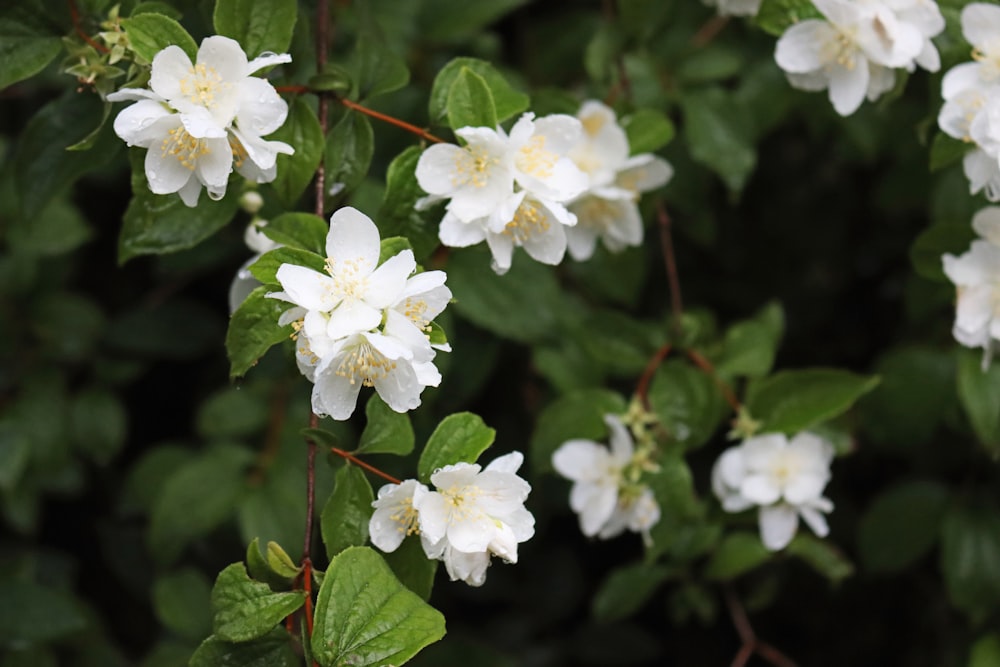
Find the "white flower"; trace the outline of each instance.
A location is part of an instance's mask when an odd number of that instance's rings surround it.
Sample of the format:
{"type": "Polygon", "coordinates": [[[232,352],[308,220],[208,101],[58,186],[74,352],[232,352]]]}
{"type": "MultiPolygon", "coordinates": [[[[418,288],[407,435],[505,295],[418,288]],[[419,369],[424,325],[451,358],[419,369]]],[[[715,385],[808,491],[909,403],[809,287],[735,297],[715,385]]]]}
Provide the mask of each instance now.
{"type": "Polygon", "coordinates": [[[534,535],[534,517],[523,505],[532,487],[516,474],[523,461],[523,455],[517,451],[496,459],[483,469],[478,464],[460,463],[443,467],[430,476],[436,490],[414,498],[422,542],[428,557],[442,559],[452,580],[461,579],[474,586],[482,585],[491,555],[496,555],[511,563],[517,562],[517,545],[534,535]]]}
{"type": "Polygon", "coordinates": [[[769,550],[779,550],[787,546],[796,532],[800,516],[818,536],[823,537],[829,532],[823,513],[832,511],[833,503],[821,495],[830,477],[829,467],[833,457],[833,448],[828,442],[811,433],[803,432],[788,440],[785,435],[772,433],[750,438],[724,452],[714,466],[712,473],[712,488],[727,512],[737,512],[758,506],[761,539],[769,550]]]}
{"type": "Polygon", "coordinates": [[[755,16],[759,10],[762,0],[703,0],[707,5],[716,7],[719,15],[726,16],[755,16]]]}
{"type": "Polygon", "coordinates": [[[531,112],[522,115],[511,129],[509,140],[514,176],[516,183],[535,196],[555,202],[566,202],[581,194],[588,186],[588,178],[567,155],[578,144],[582,130],[580,121],[569,115],[555,114],[536,119],[531,112]]]}
{"type": "Polygon", "coordinates": [[[244,176],[258,182],[274,180],[277,153],[291,154],[294,150],[286,143],[261,139],[282,125],[287,115],[287,105],[266,80],[250,76],[261,68],[291,61],[287,54],[265,54],[249,62],[238,43],[226,37],[214,36],[202,41],[195,64],[176,44],[166,47],[153,58],[149,89],[122,89],[108,96],[109,101],[138,101],[118,114],[114,124],[115,132],[130,145],[147,148],[145,170],[151,191],[158,194],[179,193],[187,206],[195,206],[203,185],[214,200],[224,196],[230,174],[234,167],[244,176]]]}
{"type": "Polygon", "coordinates": [[[553,454],[552,461],[554,469],[562,476],[574,482],[570,492],[570,507],[578,514],[581,532],[588,537],[596,536],[602,539],[613,537],[628,529],[645,534],[660,518],[659,508],[649,487],[629,481],[628,467],[636,464],[634,442],[628,430],[617,416],[605,415],[604,420],[610,432],[610,448],[590,440],[578,439],[566,441],[553,454]]]}
{"type": "Polygon", "coordinates": [[[982,239],[974,241],[967,252],[958,257],[948,254],[943,256],[944,271],[957,288],[957,305],[953,334],[957,341],[967,347],[978,347],[984,350],[984,367],[989,363],[992,353],[1000,339],[1000,207],[988,207],[977,212],[973,219],[973,227],[982,239]]]}
{"type": "Polygon", "coordinates": [[[398,484],[388,484],[381,487],[378,492],[377,499],[371,504],[375,508],[369,523],[369,532],[372,543],[384,552],[393,552],[399,547],[405,537],[419,532],[417,513],[415,503],[421,496],[429,491],[427,487],[416,480],[410,479],[398,484]]]}
{"type": "Polygon", "coordinates": [[[351,207],[343,207],[333,214],[326,242],[326,274],[303,266],[284,264],[277,270],[277,278],[285,292],[272,295],[309,310],[323,313],[326,318],[326,335],[333,340],[376,328],[383,321],[383,310],[400,299],[408,277],[416,267],[412,251],[404,250],[378,266],[380,239],[377,227],[366,215],[351,207]]]}
{"type": "MultiPolygon", "coordinates": [[[[426,271],[408,278],[398,300],[390,307],[405,316],[420,332],[429,333],[434,319],[442,312],[452,298],[451,290],[444,284],[447,276],[443,271],[426,271]]],[[[445,343],[431,346],[436,349],[450,352],[450,346],[445,343]]]]}

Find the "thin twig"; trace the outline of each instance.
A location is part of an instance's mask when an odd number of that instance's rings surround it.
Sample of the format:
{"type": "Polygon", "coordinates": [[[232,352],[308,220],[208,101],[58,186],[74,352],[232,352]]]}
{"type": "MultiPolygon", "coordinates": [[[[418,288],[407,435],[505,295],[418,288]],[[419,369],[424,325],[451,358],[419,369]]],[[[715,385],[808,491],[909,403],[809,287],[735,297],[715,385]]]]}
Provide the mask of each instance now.
{"type": "Polygon", "coordinates": [[[660,347],[652,358],[651,358],[637,384],[636,393],[640,400],[644,409],[648,412],[651,408],[648,399],[648,392],[650,383],[653,376],[664,360],[670,353],[672,345],[668,343],[660,347]]]}
{"type": "Polygon", "coordinates": [[[83,29],[81,23],[81,19],[77,5],[75,0],[68,0],[69,7],[72,23],[75,31],[85,42],[96,50],[101,53],[108,53],[110,49],[92,39],[83,29]]]}
{"type": "Polygon", "coordinates": [[[352,101],[344,98],[336,98],[339,103],[348,108],[403,129],[433,143],[446,143],[445,141],[423,129],[389,115],[376,111],[352,101]]]}
{"type": "Polygon", "coordinates": [[[767,662],[775,667],[797,667],[796,663],[771,645],[761,641],[757,638],[744,608],[731,588],[726,588],[725,593],[725,601],[735,629],[741,641],[741,647],[731,663],[731,667],[745,667],[750,657],[755,653],[767,662]]]}
{"type": "Polygon", "coordinates": [[[689,359],[700,369],[713,380],[734,412],[739,413],[742,409],[742,405],[731,387],[719,377],[713,365],[705,357],[695,350],[689,348],[686,352],[689,359]]]}
{"type": "Polygon", "coordinates": [[[730,20],[730,16],[720,16],[716,15],[706,21],[692,37],[690,41],[693,47],[701,48],[709,44],[726,26],[730,20]]]}
{"type": "Polygon", "coordinates": [[[330,451],[335,454],[384,479],[391,483],[397,484],[401,484],[402,481],[367,463],[362,460],[357,458],[348,452],[335,447],[331,447],[330,451]]]}
{"type": "Polygon", "coordinates": [[[675,255],[671,229],[671,219],[662,200],[657,202],[657,213],[660,231],[661,246],[670,292],[672,319],[672,325],[675,335],[679,338],[682,333],[683,302],[675,255]]]}

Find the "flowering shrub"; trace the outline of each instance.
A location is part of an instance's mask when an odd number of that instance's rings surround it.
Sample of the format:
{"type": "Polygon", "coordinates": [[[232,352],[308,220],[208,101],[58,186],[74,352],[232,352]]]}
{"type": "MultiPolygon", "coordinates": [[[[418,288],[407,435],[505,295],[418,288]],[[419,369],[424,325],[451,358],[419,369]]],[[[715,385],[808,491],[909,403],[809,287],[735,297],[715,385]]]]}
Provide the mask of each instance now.
{"type": "Polygon", "coordinates": [[[1000,370],[994,362],[1000,295],[1000,192],[1000,6],[962,0],[615,0],[603,3],[238,0],[139,2],[25,0],[0,10],[0,466],[1,664],[181,666],[586,665],[990,665],[1000,663],[1000,510],[995,494],[1000,443],[1000,370]]]}

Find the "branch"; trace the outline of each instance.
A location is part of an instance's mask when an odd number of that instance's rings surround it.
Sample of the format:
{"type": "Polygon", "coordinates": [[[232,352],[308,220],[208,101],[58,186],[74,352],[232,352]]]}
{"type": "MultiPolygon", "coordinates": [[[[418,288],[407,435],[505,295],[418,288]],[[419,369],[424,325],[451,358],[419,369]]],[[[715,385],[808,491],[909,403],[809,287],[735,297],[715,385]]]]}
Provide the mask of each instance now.
{"type": "Polygon", "coordinates": [[[662,200],[657,202],[657,215],[660,229],[661,249],[664,259],[666,272],[670,290],[673,332],[678,338],[682,335],[681,324],[683,312],[683,306],[681,290],[674,251],[671,228],[671,219],[662,200]]]}
{"type": "Polygon", "coordinates": [[[692,37],[690,41],[693,46],[699,48],[707,46],[726,26],[730,20],[730,16],[722,16],[716,15],[706,21],[692,37]]]}
{"type": "Polygon", "coordinates": [[[745,610],[734,592],[729,588],[725,589],[725,600],[735,629],[740,638],[742,645],[731,663],[731,667],[745,667],[751,656],[755,653],[767,662],[775,667],[797,667],[796,663],[772,646],[758,639],[750,623],[745,610]]]}
{"type": "Polygon", "coordinates": [[[636,395],[640,400],[644,408],[648,413],[651,409],[648,399],[648,392],[650,383],[653,376],[664,360],[669,355],[672,345],[668,343],[662,346],[649,361],[637,385],[636,391],[636,395]]]}
{"type": "Polygon", "coordinates": [[[359,459],[350,453],[335,447],[331,447],[330,451],[335,454],[384,479],[391,483],[397,484],[401,484],[402,481],[359,459]]]}
{"type": "Polygon", "coordinates": [[[695,350],[690,349],[685,352],[689,359],[701,370],[713,380],[734,412],[739,414],[743,407],[741,403],[729,385],[719,377],[713,365],[703,356],[695,350]]]}
{"type": "Polygon", "coordinates": [[[439,138],[423,129],[389,115],[379,112],[347,99],[343,98],[336,98],[339,103],[348,108],[403,129],[433,143],[447,143],[439,138]]]}
{"type": "Polygon", "coordinates": [[[109,49],[105,46],[92,39],[82,28],[80,14],[75,0],[68,0],[69,9],[74,30],[79,37],[85,42],[100,53],[109,53],[109,49]]]}

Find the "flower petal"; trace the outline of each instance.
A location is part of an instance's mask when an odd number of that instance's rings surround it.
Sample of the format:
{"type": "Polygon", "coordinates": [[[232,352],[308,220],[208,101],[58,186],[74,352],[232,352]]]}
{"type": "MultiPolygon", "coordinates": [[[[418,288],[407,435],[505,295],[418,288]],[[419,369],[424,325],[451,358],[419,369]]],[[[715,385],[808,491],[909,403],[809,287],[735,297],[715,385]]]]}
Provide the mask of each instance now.
{"type": "Polygon", "coordinates": [[[343,207],[335,212],[331,217],[330,229],[326,241],[326,252],[331,264],[331,270],[334,274],[348,264],[352,270],[361,275],[368,275],[375,269],[380,253],[380,238],[378,229],[369,217],[353,207],[343,207]]]}
{"type": "Polygon", "coordinates": [[[772,551],[782,550],[791,540],[794,536],[798,526],[798,515],[794,508],[784,505],[778,505],[771,507],[761,507],[759,511],[759,521],[760,535],[765,547],[772,551]]]}

